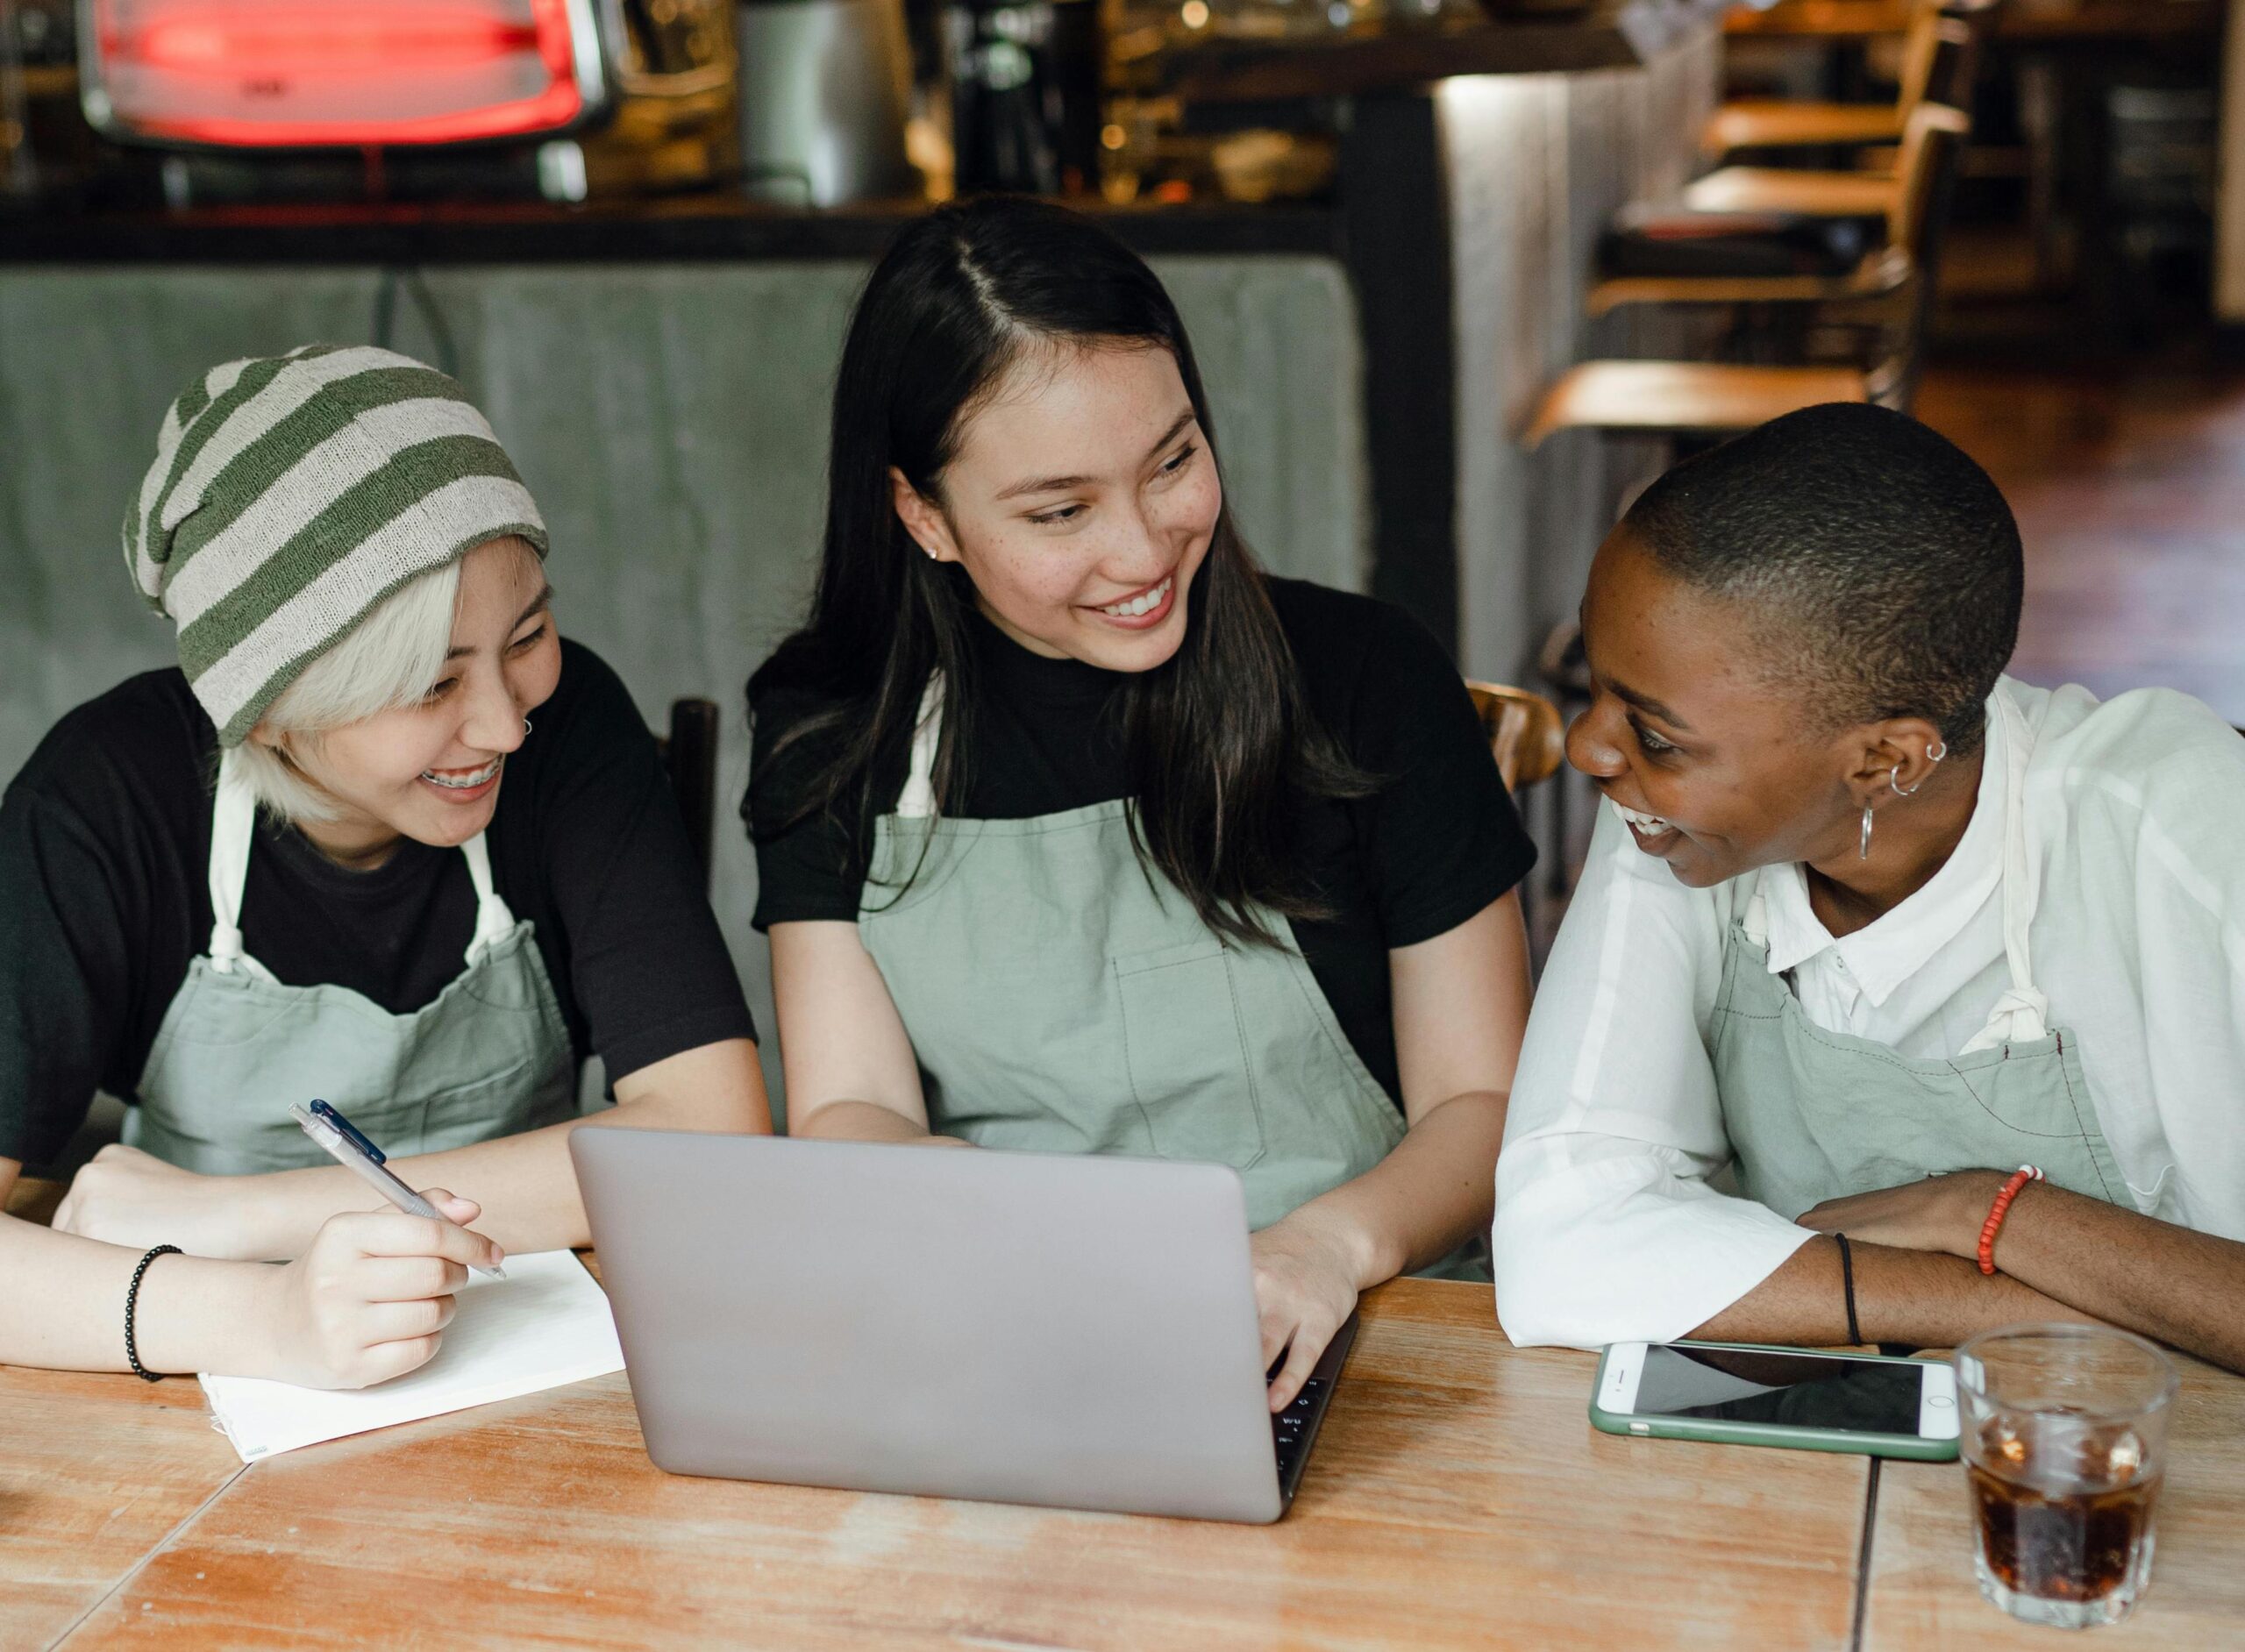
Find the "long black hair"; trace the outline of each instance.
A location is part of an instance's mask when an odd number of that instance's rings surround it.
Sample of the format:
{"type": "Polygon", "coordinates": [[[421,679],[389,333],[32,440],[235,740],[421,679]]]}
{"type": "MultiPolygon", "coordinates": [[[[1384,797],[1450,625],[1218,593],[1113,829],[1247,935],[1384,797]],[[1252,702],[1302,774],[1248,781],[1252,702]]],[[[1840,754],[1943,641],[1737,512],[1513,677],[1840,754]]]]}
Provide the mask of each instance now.
{"type": "MultiPolygon", "coordinates": [[[[823,556],[809,619],[748,681],[752,708],[777,688],[807,695],[818,709],[761,751],[743,812],[765,840],[822,813],[870,846],[879,810],[875,771],[881,754],[907,740],[931,672],[944,674],[944,713],[932,778],[939,810],[963,798],[972,739],[967,624],[975,594],[965,570],[922,555],[894,508],[890,466],[932,501],[959,443],[963,418],[1026,349],[1052,340],[1159,347],[1172,357],[1214,459],[1212,423],[1190,345],[1171,298],[1143,260],[1087,217],[1036,200],[994,196],[944,207],[909,225],[880,260],[854,310],[835,389],[823,556]],[[769,784],[784,754],[810,737],[825,762],[782,801],[769,784]]],[[[1225,511],[1219,518],[1188,605],[1187,634],[1174,657],[1118,686],[1115,702],[1130,775],[1133,844],[1217,933],[1250,944],[1269,941],[1255,908],[1315,918],[1329,909],[1295,869],[1290,826],[1303,796],[1362,796],[1371,784],[1314,722],[1264,580],[1225,511]]]]}

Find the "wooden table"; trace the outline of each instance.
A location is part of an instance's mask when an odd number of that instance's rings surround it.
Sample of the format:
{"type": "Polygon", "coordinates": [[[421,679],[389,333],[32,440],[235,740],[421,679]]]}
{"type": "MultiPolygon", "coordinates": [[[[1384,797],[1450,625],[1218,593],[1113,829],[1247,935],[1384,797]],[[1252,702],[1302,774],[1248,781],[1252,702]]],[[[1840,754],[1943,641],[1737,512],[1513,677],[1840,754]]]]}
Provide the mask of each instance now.
{"type": "MultiPolygon", "coordinates": [[[[2235,1648],[2245,1643],[2245,1379],[2178,1356],[2184,1378],[2170,1427],[2168,1472],[2158,1510],[2157,1548],[2150,1584],[2135,1613],[2123,1624],[2096,1632],[2096,1648],[2235,1648]]],[[[1865,1648],[2050,1648],[2059,1633],[2020,1624],[1981,1602],[1972,1575],[1971,1514],[1962,1478],[1955,1466],[1885,1463],[1878,1475],[1863,1642],[1865,1648]]]]}
{"type": "MultiPolygon", "coordinates": [[[[1362,1334],[1292,1513],[1270,1528],[1089,1514],[668,1477],[649,1464],[621,1376],[242,1466],[209,1424],[192,1384],[0,1370],[0,1648],[593,1647],[1317,1648],[1544,1647],[1849,1648],[2005,1634],[2005,1620],[1973,1599],[1956,1470],[1884,1467],[1866,1643],[1857,1618],[1865,1517],[1879,1478],[1866,1459],[1607,1437],[1586,1423],[1591,1356],[1510,1348],[1493,1324],[1486,1287],[1404,1280],[1367,1297],[1362,1334]]],[[[2245,1531],[2236,1440],[2245,1433],[2245,1384],[2199,1368],[2185,1392],[2177,1470],[2155,1589],[2127,1634],[2163,1647],[2227,1644],[2241,1600],[2224,1555],[2245,1531]]]]}

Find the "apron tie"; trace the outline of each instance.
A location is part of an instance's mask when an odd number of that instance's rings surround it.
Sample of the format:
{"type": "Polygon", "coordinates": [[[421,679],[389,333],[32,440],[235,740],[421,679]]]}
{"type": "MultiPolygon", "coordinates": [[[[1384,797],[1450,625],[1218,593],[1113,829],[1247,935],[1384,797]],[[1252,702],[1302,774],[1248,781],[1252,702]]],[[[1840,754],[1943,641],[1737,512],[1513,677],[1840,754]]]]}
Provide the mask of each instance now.
{"type": "Polygon", "coordinates": [[[2048,1036],[2049,1001],[2045,994],[2030,985],[2013,984],[1999,996],[1985,1028],[1963,1046],[1961,1053],[1969,1054],[2014,1043],[2024,1044],[2040,1042],[2048,1036]]]}

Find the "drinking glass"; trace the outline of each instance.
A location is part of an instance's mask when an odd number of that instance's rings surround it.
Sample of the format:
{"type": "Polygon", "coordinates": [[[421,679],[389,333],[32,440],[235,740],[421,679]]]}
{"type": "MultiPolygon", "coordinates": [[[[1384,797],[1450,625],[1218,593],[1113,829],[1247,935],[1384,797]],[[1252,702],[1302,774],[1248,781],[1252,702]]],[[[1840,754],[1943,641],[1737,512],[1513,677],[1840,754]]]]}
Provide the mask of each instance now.
{"type": "Polygon", "coordinates": [[[2115,1623],[2128,1613],[2148,1581],[2154,1554],[2156,1506],[2163,1476],[2167,1424],[2178,1384],[2177,1369],[2160,1349],[2141,1337],[2094,1326],[2023,1325],[1984,1333],[1962,1345],[1955,1357],[1963,1411],[1962,1446],[1976,1528],[1975,1563],[1982,1597],[2022,1620],[2063,1628],[2115,1623]]]}

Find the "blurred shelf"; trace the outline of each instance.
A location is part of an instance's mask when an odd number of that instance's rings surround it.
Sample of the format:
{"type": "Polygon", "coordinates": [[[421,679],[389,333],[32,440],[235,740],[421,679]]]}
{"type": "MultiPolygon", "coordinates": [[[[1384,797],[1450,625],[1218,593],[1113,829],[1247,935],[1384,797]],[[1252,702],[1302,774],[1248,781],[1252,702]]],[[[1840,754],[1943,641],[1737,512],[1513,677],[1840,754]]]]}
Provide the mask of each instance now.
{"type": "MultiPolygon", "coordinates": [[[[924,203],[902,201],[823,211],[787,209],[726,196],[564,206],[531,203],[457,203],[436,204],[241,206],[139,214],[0,213],[0,265],[60,262],[339,265],[873,259],[924,203]]],[[[1118,209],[1094,199],[1068,203],[1099,217],[1141,254],[1288,253],[1337,255],[1341,240],[1336,213],[1315,203],[1149,205],[1118,209]]]]}
{"type": "Polygon", "coordinates": [[[1406,90],[1455,76],[1583,71],[1636,67],[1717,24],[1728,0],[1594,0],[1571,12],[1525,9],[1457,25],[1399,29],[1379,34],[1289,42],[1220,41],[1169,52],[1151,71],[1160,89],[1193,103],[1248,102],[1406,90]]]}
{"type": "MultiPolygon", "coordinates": [[[[1996,17],[1995,33],[1999,39],[2022,41],[2092,41],[2219,36],[2226,10],[2220,0],[2007,0],[1996,17]]],[[[1726,19],[1726,29],[1734,35],[1846,39],[1900,32],[1906,25],[1907,0],[1781,0],[1765,11],[1735,6],[1726,19]]]]}

